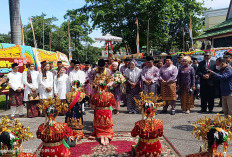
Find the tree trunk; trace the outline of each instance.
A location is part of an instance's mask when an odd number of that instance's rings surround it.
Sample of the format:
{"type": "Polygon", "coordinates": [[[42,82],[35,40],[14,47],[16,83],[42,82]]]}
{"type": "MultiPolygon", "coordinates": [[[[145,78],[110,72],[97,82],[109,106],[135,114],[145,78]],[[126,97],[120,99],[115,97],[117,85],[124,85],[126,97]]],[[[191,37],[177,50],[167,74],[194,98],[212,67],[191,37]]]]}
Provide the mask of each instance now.
{"type": "Polygon", "coordinates": [[[9,5],[10,17],[11,33],[11,43],[18,45],[21,45],[22,43],[22,34],[21,25],[20,8],[20,0],[9,0],[9,5]]]}

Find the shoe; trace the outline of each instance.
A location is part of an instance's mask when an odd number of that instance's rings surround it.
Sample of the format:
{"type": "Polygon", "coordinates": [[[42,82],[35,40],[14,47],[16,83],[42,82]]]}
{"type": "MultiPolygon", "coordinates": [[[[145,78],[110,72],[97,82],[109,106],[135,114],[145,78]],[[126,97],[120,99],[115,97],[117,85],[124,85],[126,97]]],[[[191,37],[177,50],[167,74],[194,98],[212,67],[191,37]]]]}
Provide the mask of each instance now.
{"type": "Polygon", "coordinates": [[[209,110],[208,113],[213,113],[213,110],[209,110]]]}
{"type": "Polygon", "coordinates": [[[206,113],[206,110],[201,110],[199,111],[197,112],[199,113],[206,113]]]}
{"type": "Polygon", "coordinates": [[[25,115],[19,115],[19,118],[25,118],[25,115]]]}
{"type": "Polygon", "coordinates": [[[188,110],[184,113],[187,114],[191,113],[190,112],[190,110],[188,110]]]}
{"type": "Polygon", "coordinates": [[[166,114],[167,112],[167,110],[163,110],[159,113],[162,114],[166,114]]]}
{"type": "Polygon", "coordinates": [[[218,113],[223,114],[224,114],[223,110],[218,113]]]}
{"type": "Polygon", "coordinates": [[[171,113],[171,115],[175,115],[175,110],[172,110],[171,113]]]}
{"type": "Polygon", "coordinates": [[[84,114],[82,115],[86,115],[86,112],[85,111],[81,112],[84,114]]]}
{"type": "Polygon", "coordinates": [[[131,112],[127,112],[130,114],[134,113],[130,111],[131,112]]]}

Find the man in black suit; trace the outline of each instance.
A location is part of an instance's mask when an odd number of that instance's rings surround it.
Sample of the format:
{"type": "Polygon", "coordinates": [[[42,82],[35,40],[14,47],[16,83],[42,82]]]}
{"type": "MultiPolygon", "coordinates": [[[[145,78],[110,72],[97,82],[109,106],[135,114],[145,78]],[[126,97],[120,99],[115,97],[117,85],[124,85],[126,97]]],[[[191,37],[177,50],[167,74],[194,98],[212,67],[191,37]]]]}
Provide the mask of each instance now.
{"type": "Polygon", "coordinates": [[[201,113],[205,113],[207,109],[207,103],[208,105],[209,113],[211,113],[213,112],[214,102],[214,92],[215,88],[214,83],[214,79],[211,77],[210,76],[208,70],[215,70],[216,66],[216,62],[212,60],[211,59],[211,53],[209,52],[205,52],[204,56],[204,60],[200,62],[198,67],[197,70],[197,74],[200,78],[200,86],[201,104],[201,111],[198,112],[201,113]]]}

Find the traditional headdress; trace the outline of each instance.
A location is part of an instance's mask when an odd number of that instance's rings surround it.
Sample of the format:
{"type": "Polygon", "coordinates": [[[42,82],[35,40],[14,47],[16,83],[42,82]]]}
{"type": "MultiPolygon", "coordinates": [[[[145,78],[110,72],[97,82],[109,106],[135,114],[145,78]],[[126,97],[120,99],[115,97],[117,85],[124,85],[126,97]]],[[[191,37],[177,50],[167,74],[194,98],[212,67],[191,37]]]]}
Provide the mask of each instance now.
{"type": "MultiPolygon", "coordinates": [[[[28,141],[29,139],[33,139],[33,133],[28,130],[31,128],[27,127],[25,128],[16,118],[13,122],[13,120],[10,120],[7,116],[1,118],[0,129],[0,143],[2,143],[8,147],[7,149],[9,149],[13,150],[13,152],[12,156],[16,156],[19,152],[19,148],[21,144],[23,141],[24,140],[28,141]]],[[[0,144],[1,148],[0,146],[1,150],[5,149],[0,144]]]]}
{"type": "Polygon", "coordinates": [[[98,91],[99,90],[102,88],[106,88],[107,85],[111,79],[109,75],[102,73],[104,74],[100,74],[96,76],[93,82],[93,86],[98,87],[98,91]]]}
{"type": "Polygon", "coordinates": [[[142,111],[143,120],[145,118],[147,118],[148,114],[153,116],[152,117],[156,116],[155,115],[155,111],[156,113],[157,108],[165,105],[165,102],[157,102],[162,99],[157,95],[153,95],[155,94],[153,92],[148,94],[144,94],[143,92],[140,92],[140,99],[138,99],[134,98],[135,102],[138,107],[140,111],[142,111]]]}
{"type": "Polygon", "coordinates": [[[191,61],[191,57],[189,56],[185,56],[184,55],[183,60],[187,60],[189,64],[191,61]]]}
{"type": "Polygon", "coordinates": [[[206,152],[210,153],[209,151],[211,148],[213,155],[212,153],[213,156],[217,154],[217,147],[222,144],[224,144],[223,147],[223,153],[226,154],[228,147],[229,143],[228,141],[232,139],[231,126],[232,120],[231,116],[229,116],[226,118],[221,117],[218,113],[216,116],[215,116],[211,119],[207,117],[205,117],[205,119],[200,118],[198,121],[193,124],[193,131],[192,133],[194,134],[195,138],[200,139],[201,137],[204,142],[204,144],[201,148],[201,152],[206,152]]]}
{"type": "Polygon", "coordinates": [[[114,65],[118,66],[119,63],[117,62],[113,62],[112,65],[114,65]]]}
{"type": "Polygon", "coordinates": [[[63,104],[59,98],[54,99],[50,98],[49,98],[47,99],[40,100],[40,102],[41,103],[37,104],[37,106],[41,111],[42,109],[42,113],[45,115],[46,119],[45,117],[45,123],[44,123],[45,125],[48,119],[49,122],[49,126],[52,126],[53,124],[53,122],[58,114],[62,111],[67,111],[69,107],[67,103],[63,104]]]}

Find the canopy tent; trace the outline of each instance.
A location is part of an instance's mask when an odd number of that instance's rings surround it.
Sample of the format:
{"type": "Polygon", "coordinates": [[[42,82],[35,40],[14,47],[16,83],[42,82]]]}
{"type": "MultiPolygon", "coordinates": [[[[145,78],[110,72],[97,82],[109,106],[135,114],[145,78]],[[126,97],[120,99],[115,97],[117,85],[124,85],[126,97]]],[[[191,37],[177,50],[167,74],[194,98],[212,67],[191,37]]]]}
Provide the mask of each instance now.
{"type": "Polygon", "coordinates": [[[111,47],[111,51],[113,51],[112,41],[121,43],[122,42],[122,38],[120,37],[113,36],[110,34],[105,34],[107,35],[100,37],[94,39],[97,41],[105,41],[107,45],[106,46],[106,50],[108,50],[108,54],[107,55],[109,54],[109,43],[111,47]]]}

